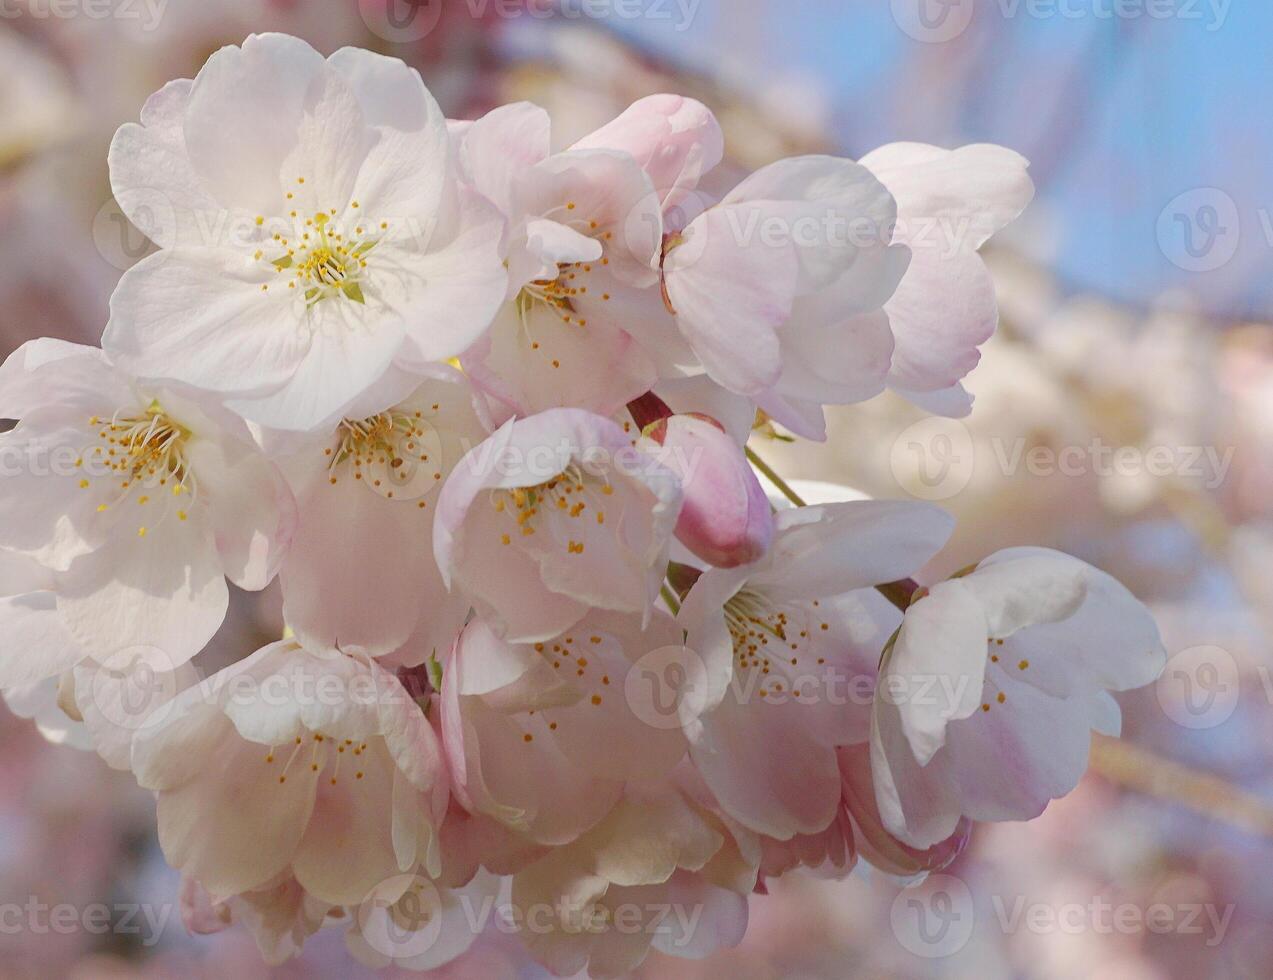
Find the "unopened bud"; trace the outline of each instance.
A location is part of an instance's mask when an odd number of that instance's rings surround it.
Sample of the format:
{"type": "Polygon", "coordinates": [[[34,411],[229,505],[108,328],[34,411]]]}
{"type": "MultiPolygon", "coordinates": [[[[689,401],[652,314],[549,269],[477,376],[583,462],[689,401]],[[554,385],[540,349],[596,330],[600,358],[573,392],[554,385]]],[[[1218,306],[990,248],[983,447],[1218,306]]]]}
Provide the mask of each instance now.
{"type": "Polygon", "coordinates": [[[766,554],[772,540],[774,526],[770,504],[743,452],[717,421],[701,414],[683,414],[659,420],[646,428],[645,436],[662,448],[657,451],[658,460],[681,477],[684,501],[676,529],[676,537],[697,556],[717,567],[728,568],[751,563],[766,554]]]}

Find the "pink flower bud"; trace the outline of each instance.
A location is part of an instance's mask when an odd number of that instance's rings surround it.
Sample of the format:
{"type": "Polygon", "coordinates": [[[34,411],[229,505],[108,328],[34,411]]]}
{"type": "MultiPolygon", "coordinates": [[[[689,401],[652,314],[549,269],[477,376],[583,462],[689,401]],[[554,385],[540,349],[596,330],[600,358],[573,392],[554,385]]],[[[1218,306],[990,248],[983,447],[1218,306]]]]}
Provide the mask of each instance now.
{"type": "Polygon", "coordinates": [[[682,478],[684,502],[675,531],[677,538],[696,555],[716,567],[729,568],[751,563],[767,553],[775,529],[769,502],[742,450],[715,420],[697,413],[678,415],[656,421],[647,428],[645,435],[662,448],[657,453],[659,461],[682,478]]]}

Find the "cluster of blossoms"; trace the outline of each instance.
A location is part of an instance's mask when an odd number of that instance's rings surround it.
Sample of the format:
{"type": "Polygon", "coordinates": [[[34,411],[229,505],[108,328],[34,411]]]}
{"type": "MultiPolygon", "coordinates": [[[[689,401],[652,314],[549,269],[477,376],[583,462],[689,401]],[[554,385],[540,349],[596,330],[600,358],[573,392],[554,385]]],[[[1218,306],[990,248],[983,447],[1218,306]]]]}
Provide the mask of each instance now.
{"type": "Polygon", "coordinates": [[[859,857],[903,880],[949,865],[978,821],[1030,819],[1079,781],[1092,732],[1118,732],[1116,692],[1151,683],[1165,663],[1155,624],[1125,588],[1083,562],[1043,549],[1010,549],[929,588],[913,581],[950,536],[951,518],[930,504],[863,500],[774,508],[745,449],[758,417],[805,438],[824,438],[823,406],[867,400],[890,386],[931,411],[968,411],[961,382],[996,323],[994,292],[976,250],[1031,199],[1025,161],[1000,147],[888,146],[858,162],[817,155],[764,167],[718,198],[706,190],[724,151],[721,127],[702,104],[672,95],[648,97],[576,145],[554,152],[548,116],[532,104],[507,105],[474,122],[446,121],[416,72],[397,61],[350,48],[325,58],[294,38],[265,34],[215,53],[195,79],[169,83],[117,134],[109,155],[115,197],[158,246],[120,282],[100,349],[46,340],[28,342],[0,368],[0,414],[20,421],[4,437],[0,495],[0,689],[48,733],[82,739],[157,795],[160,846],[184,878],[183,913],[197,932],[244,922],[272,963],[288,958],[321,926],[344,927],[351,952],[370,964],[432,969],[469,948],[485,905],[499,901],[532,955],[557,974],[623,975],[654,949],[695,958],[742,939],[749,895],[797,866],[847,875],[859,857]],[[197,659],[225,619],[229,586],[261,591],[279,579],[287,635],[215,671],[197,659]],[[924,240],[933,220],[961,231],[956,247],[924,240]]]}

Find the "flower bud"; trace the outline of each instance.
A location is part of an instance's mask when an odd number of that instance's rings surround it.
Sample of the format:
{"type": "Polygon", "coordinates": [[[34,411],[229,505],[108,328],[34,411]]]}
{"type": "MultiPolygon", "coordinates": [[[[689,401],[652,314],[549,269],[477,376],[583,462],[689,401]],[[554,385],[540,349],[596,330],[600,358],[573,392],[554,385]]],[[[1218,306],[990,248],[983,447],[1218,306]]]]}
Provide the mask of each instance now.
{"type": "Polygon", "coordinates": [[[682,478],[684,502],[675,531],[678,540],[696,555],[716,567],[727,568],[748,564],[762,557],[770,546],[774,529],[772,512],[765,494],[741,449],[714,419],[696,413],[670,416],[650,424],[644,435],[662,448],[655,452],[660,462],[682,478]]]}

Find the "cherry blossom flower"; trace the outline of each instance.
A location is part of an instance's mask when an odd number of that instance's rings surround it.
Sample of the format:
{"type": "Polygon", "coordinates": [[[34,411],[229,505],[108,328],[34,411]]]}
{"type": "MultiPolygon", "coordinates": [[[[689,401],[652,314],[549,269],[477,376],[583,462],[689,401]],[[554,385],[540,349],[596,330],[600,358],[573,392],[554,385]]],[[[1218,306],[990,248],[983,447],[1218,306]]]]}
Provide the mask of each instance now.
{"type": "Polygon", "coordinates": [[[746,888],[738,888],[739,879],[755,881],[755,868],[729,845],[725,825],[677,785],[632,785],[606,819],[573,843],[557,849],[513,876],[511,901],[523,923],[521,936],[533,955],[556,975],[569,976],[586,969],[590,977],[604,978],[624,976],[642,962],[652,946],[667,954],[698,958],[741,941],[747,922],[746,888]]]}
{"type": "Polygon", "coordinates": [[[281,571],[285,618],[300,639],[312,649],[357,649],[375,657],[403,650],[406,660],[417,664],[433,653],[446,654],[470,607],[462,596],[449,594],[433,558],[432,539],[437,490],[467,450],[483,440],[487,431],[475,409],[472,388],[457,371],[441,364],[434,369],[435,379],[423,383],[396,405],[368,417],[343,419],[329,436],[310,443],[287,466],[298,500],[297,530],[281,571]]]}
{"type": "Polygon", "coordinates": [[[216,900],[259,889],[289,870],[309,896],[332,905],[359,904],[378,884],[421,863],[436,872],[440,862],[437,833],[448,803],[447,779],[440,744],[426,717],[394,676],[373,663],[341,655],[318,656],[288,639],[265,647],[179,696],[166,708],[163,721],[138,733],[131,761],[139,783],[157,793],[160,842],[171,865],[196,879],[216,900]]]}
{"type": "Polygon", "coordinates": [[[418,874],[402,895],[393,895],[401,886],[397,879],[390,879],[378,888],[355,910],[346,938],[346,945],[356,960],[374,968],[395,967],[419,972],[437,969],[464,954],[477,939],[484,914],[492,909],[500,889],[501,877],[479,870],[470,880],[457,887],[448,887],[418,874]]]}
{"type": "Polygon", "coordinates": [[[112,300],[112,315],[102,343],[114,356],[139,376],[173,379],[216,394],[237,411],[262,425],[306,431],[334,423],[389,371],[456,357],[486,331],[502,299],[506,277],[498,258],[501,218],[475,195],[458,191],[445,121],[417,73],[401,62],[350,48],[325,59],[301,40],[267,33],[214,53],[194,81],[173,82],[147,101],[140,125],[126,125],[116,136],[110,156],[115,197],[130,218],[158,208],[155,239],[162,249],[127,272],[112,300]]]}
{"type": "Polygon", "coordinates": [[[684,601],[678,620],[685,629],[689,646],[702,658],[706,696],[684,702],[699,713],[684,720],[692,759],[724,810],[748,828],[779,839],[821,832],[833,821],[841,793],[834,746],[866,740],[869,699],[862,697],[862,684],[873,682],[876,653],[895,626],[896,610],[871,588],[912,574],[939,550],[950,533],[951,521],[939,508],[906,503],[863,501],[801,508],[778,513],[773,549],[762,561],[736,569],[708,571],[698,579],[684,601]]]}
{"type": "Polygon", "coordinates": [[[658,612],[644,630],[638,617],[599,612],[591,614],[560,637],[527,645],[504,642],[480,619],[467,625],[443,671],[443,735],[457,796],[470,810],[490,816],[538,842],[558,845],[572,840],[602,818],[616,802],[626,780],[653,780],[668,773],[684,755],[687,746],[679,726],[651,728],[627,690],[629,674],[647,653],[679,645],[680,633],[670,617],[658,612]]]}
{"type": "Polygon", "coordinates": [[[893,241],[911,247],[911,263],[885,308],[895,343],[888,384],[906,397],[935,414],[962,416],[971,412],[971,398],[959,383],[979,362],[978,347],[993,334],[999,318],[993,282],[977,251],[991,236],[1013,221],[1033,199],[1034,187],[1027,173],[1028,161],[1009,149],[991,145],[970,145],[951,151],[920,143],[894,143],[874,150],[859,161],[885,185],[898,203],[898,231],[893,241]]]}
{"type": "MultiPolygon", "coordinates": [[[[640,241],[651,227],[665,240],[679,233],[712,202],[698,190],[700,181],[721,163],[724,153],[724,134],[711,110],[696,100],[673,94],[657,94],[638,100],[615,119],[579,140],[572,149],[613,149],[629,155],[643,168],[658,203],[658,213],[653,216],[644,201],[625,224],[625,232],[640,241]]],[[[634,338],[658,366],[661,378],[692,377],[704,369],[691,345],[683,337],[661,290],[643,290],[621,292],[625,319],[634,338]]],[[[661,245],[653,263],[661,268],[663,257],[661,245]]]]}
{"type": "Polygon", "coordinates": [[[925,848],[951,835],[962,816],[977,820],[1027,820],[1040,814],[1050,800],[1070,793],[1087,767],[1091,730],[1117,735],[1122,716],[1110,693],[1144,686],[1159,677],[1167,658],[1149,612],[1115,579],[1071,557],[1047,549],[1013,548],[991,555],[969,573],[917,593],[884,660],[871,721],[872,768],[880,813],[889,832],[914,847],[925,848]],[[922,688],[932,692],[928,698],[897,695],[922,688]]]}
{"type": "Polygon", "coordinates": [[[461,461],[441,491],[434,531],[434,555],[447,586],[465,593],[492,627],[517,643],[548,640],[567,630],[592,608],[646,614],[651,608],[662,583],[669,543],[681,503],[680,483],[672,473],[633,447],[619,424],[577,409],[553,409],[525,419],[511,420],[461,461]]]}
{"type": "Polygon", "coordinates": [[[306,940],[330,922],[329,914],[343,911],[308,895],[295,878],[291,876],[255,889],[216,901],[194,877],[183,875],[181,884],[180,907],[183,924],[192,935],[210,935],[218,933],[236,922],[242,924],[256,941],[262,959],[268,966],[279,966],[300,954],[306,940]]]}
{"type": "MultiPolygon", "coordinates": [[[[750,896],[796,868],[839,879],[862,861],[906,883],[947,867],[965,848],[974,821],[1029,819],[1077,784],[1092,732],[1118,733],[1117,693],[1152,682],[1165,660],[1150,614],[1110,576],[1051,550],[1010,548],[928,589],[913,581],[947,543],[954,520],[932,505],[873,499],[835,484],[790,485],[748,446],[753,433],[825,439],[824,409],[894,391],[930,412],[966,414],[972,400],[961,385],[998,319],[993,289],[977,250],[1026,206],[1033,192],[1024,159],[1001,147],[884,146],[861,161],[807,155],[766,165],[717,199],[725,134],[706,105],[672,93],[649,96],[560,152],[585,126],[520,102],[471,121],[446,121],[418,74],[400,61],[346,48],[326,58],[300,39],[267,33],[215,52],[194,79],[168,83],[115,136],[108,159],[117,203],[158,247],[118,284],[101,350],[46,339],[26,344],[0,367],[0,416],[18,420],[0,439],[0,696],[53,742],[91,749],[156,795],[160,848],[181,877],[182,921],[198,936],[243,924],[271,966],[293,959],[319,930],[341,929],[350,955],[371,968],[466,970],[488,912],[502,898],[525,954],[555,974],[619,977],[638,969],[650,952],[699,959],[744,938],[750,896]],[[231,584],[260,591],[280,576],[282,638],[239,660],[221,636],[231,584]]],[[[57,91],[0,119],[0,165],[58,137],[57,91]]]]}
{"type": "Polygon", "coordinates": [[[228,599],[226,577],[244,589],[263,589],[274,576],[291,532],[295,509],[282,475],[259,451],[242,424],[232,417],[216,420],[177,390],[142,386],[109,364],[98,349],[39,339],[23,346],[0,367],[0,413],[22,420],[0,439],[9,469],[0,482],[0,546],[33,560],[42,570],[29,596],[7,600],[0,627],[9,633],[8,651],[0,667],[0,688],[59,674],[90,654],[103,664],[144,656],[158,670],[172,670],[198,653],[223,621],[228,599]]]}
{"type": "Polygon", "coordinates": [[[465,128],[459,145],[463,170],[475,188],[498,206],[508,222],[509,300],[491,331],[462,358],[466,371],[496,398],[522,414],[560,406],[582,407],[608,416],[655,383],[656,367],[629,334],[632,293],[656,286],[654,266],[661,239],[658,204],[648,178],[634,159],[619,151],[598,147],[549,155],[550,123],[547,112],[526,102],[498,108],[465,128]]]}
{"type": "Polygon", "coordinates": [[[667,300],[678,325],[712,379],[732,391],[752,397],[762,409],[796,433],[817,439],[825,436],[821,405],[863,401],[884,389],[894,342],[883,307],[903,276],[910,256],[907,248],[890,244],[897,208],[886,188],[865,168],[845,159],[811,156],[780,161],[756,172],[665,242],[662,264],[667,300]]]}

